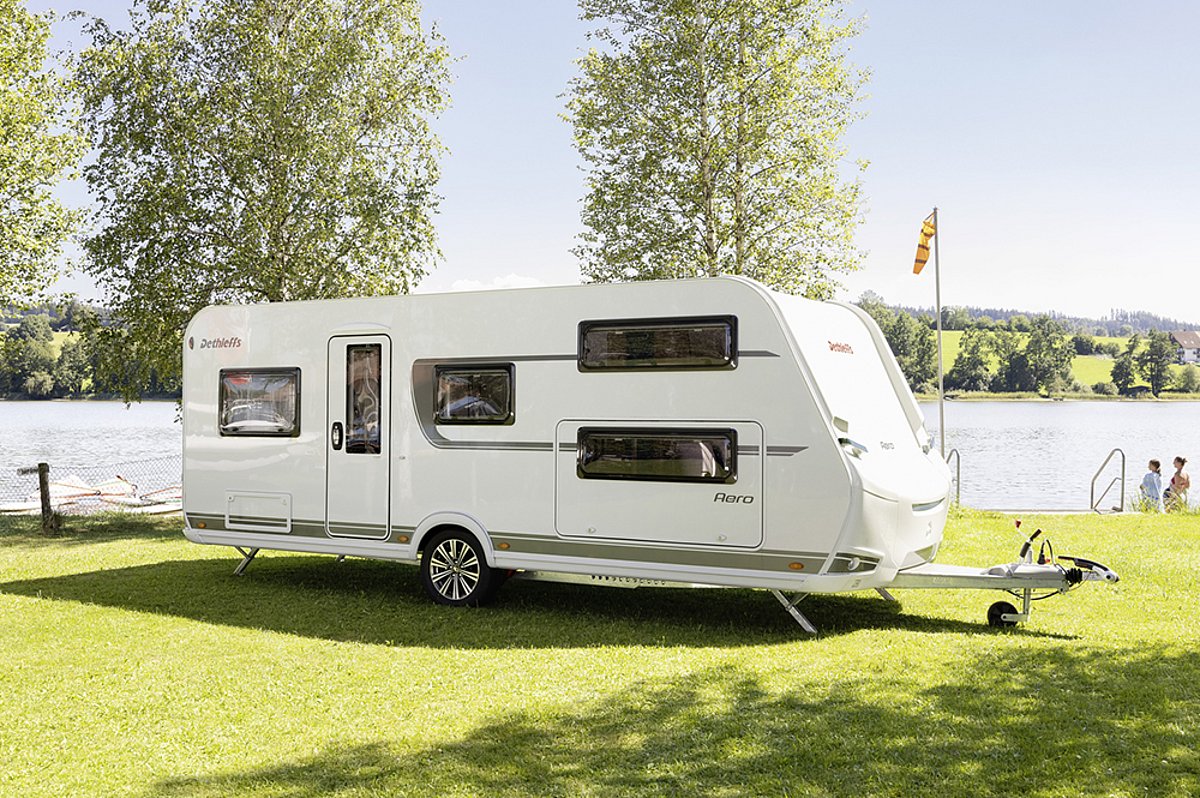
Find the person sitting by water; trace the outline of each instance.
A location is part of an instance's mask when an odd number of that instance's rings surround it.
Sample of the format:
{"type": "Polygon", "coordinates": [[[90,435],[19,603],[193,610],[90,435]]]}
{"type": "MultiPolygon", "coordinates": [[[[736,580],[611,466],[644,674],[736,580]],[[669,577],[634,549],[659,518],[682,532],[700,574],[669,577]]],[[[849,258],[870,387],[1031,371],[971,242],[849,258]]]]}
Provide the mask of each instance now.
{"type": "Polygon", "coordinates": [[[1167,511],[1187,510],[1187,493],[1190,486],[1190,478],[1183,469],[1187,462],[1186,458],[1177,455],[1173,460],[1176,470],[1164,495],[1164,503],[1167,511]]]}
{"type": "Polygon", "coordinates": [[[1148,466],[1149,472],[1144,476],[1140,487],[1142,508],[1148,511],[1161,511],[1163,492],[1160,469],[1161,465],[1158,459],[1150,459],[1148,466]]]}

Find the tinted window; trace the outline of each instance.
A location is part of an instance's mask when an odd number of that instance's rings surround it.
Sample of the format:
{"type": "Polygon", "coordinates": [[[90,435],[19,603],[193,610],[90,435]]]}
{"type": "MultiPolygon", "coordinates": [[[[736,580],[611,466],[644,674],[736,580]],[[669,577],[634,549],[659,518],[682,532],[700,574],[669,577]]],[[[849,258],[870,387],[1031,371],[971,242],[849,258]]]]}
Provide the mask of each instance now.
{"type": "Polygon", "coordinates": [[[378,344],[349,345],[346,350],[347,411],[346,452],[352,454],[378,454],[381,450],[381,417],[381,366],[382,346],[378,344]]]}
{"type": "Polygon", "coordinates": [[[732,430],[645,430],[591,429],[585,428],[578,431],[577,458],[577,472],[581,478],[651,480],[658,481],[733,482],[736,478],[736,433],[732,430]]]}
{"type": "Polygon", "coordinates": [[[436,370],[436,396],[435,401],[436,421],[440,424],[469,423],[478,424],[505,424],[513,421],[513,370],[510,364],[496,366],[439,366],[436,370]]]}
{"type": "Polygon", "coordinates": [[[300,434],[299,411],[299,392],[300,370],[296,368],[221,370],[219,394],[219,431],[222,436],[294,437],[300,434]]]}
{"type": "Polygon", "coordinates": [[[731,368],[735,365],[736,339],[736,319],[732,317],[708,317],[685,319],[660,319],[617,321],[585,321],[580,324],[579,365],[581,370],[635,369],[708,369],[731,368]]]}

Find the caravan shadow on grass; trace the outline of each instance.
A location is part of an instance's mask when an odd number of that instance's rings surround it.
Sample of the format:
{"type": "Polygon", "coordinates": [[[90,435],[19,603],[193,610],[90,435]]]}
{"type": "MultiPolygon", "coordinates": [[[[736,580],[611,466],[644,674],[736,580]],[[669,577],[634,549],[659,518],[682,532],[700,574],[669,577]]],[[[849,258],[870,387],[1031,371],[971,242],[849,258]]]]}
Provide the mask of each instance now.
{"type": "Polygon", "coordinates": [[[1198,660],[1171,648],[1086,651],[1061,646],[974,654],[946,681],[930,686],[908,680],[904,694],[888,700],[866,673],[849,673],[818,685],[771,687],[752,670],[731,666],[698,670],[686,679],[643,681],[594,703],[521,709],[487,717],[461,738],[438,739],[435,722],[419,745],[391,740],[328,749],[311,756],[236,772],[162,780],[146,791],[145,798],[217,798],[221,796],[476,796],[807,795],[901,796],[1136,795],[1185,796],[1200,792],[1200,763],[1191,730],[1200,702],[1192,686],[1200,679],[1198,660]]]}
{"type": "MultiPolygon", "coordinates": [[[[0,593],[72,601],[173,616],[222,625],[267,630],[322,639],[384,645],[465,648],[589,647],[598,645],[733,646],[788,642],[808,638],[766,591],[649,588],[625,589],[513,581],[503,587],[496,605],[481,609],[435,606],[423,593],[417,567],[394,563],[298,555],[260,556],[242,578],[231,575],[236,560],[183,560],[0,584],[0,593]]],[[[802,607],[824,636],[884,628],[926,632],[987,634],[996,632],[981,624],[903,614],[899,605],[869,594],[809,596],[802,607]]],[[[1045,637],[1053,636],[1021,629],[1017,634],[1045,637]]]]}

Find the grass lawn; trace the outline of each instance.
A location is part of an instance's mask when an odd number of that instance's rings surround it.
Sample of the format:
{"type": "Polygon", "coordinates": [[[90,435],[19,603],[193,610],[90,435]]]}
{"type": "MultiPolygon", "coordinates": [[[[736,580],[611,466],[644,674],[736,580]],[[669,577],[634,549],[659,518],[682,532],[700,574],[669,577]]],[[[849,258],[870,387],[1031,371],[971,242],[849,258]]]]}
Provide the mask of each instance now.
{"type": "MultiPolygon", "coordinates": [[[[802,607],[823,633],[806,637],[767,593],[747,591],[624,590],[510,582],[494,608],[458,610],[428,604],[411,565],[266,552],[238,579],[232,550],[188,544],[178,533],[178,520],[70,519],[66,535],[43,540],[28,519],[0,519],[0,796],[277,796],[742,795],[951,796],[1192,796],[1200,794],[1200,630],[1200,516],[1026,517],[1026,527],[1046,527],[1060,551],[1094,556],[1122,572],[1118,586],[1087,585],[1070,595],[1039,603],[1028,626],[993,631],[983,622],[987,606],[1002,594],[965,591],[899,591],[902,608],[869,594],[808,598],[802,607]]],[[[1009,517],[967,512],[953,518],[940,561],[981,565],[1011,560],[1019,543],[1009,517]]]]}

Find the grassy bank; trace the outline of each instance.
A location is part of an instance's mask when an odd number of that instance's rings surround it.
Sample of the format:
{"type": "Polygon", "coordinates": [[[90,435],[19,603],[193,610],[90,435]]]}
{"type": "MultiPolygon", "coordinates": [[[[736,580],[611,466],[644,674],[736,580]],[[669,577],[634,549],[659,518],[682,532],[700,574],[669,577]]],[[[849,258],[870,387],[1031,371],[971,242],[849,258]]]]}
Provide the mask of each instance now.
{"type": "MultiPolygon", "coordinates": [[[[1051,533],[1059,550],[1095,556],[1123,573],[1119,586],[1091,586],[1040,604],[1029,626],[1005,632],[984,625],[984,611],[1000,594],[959,591],[907,591],[899,608],[871,594],[807,598],[804,608],[823,633],[805,637],[768,594],[749,591],[630,591],[513,582],[493,609],[457,611],[428,604],[409,565],[265,553],[241,579],[230,576],[236,560],[229,550],[189,545],[171,520],[72,519],[64,537],[42,540],[29,520],[0,519],[0,718],[0,795],[255,796],[479,795],[762,795],[1185,796],[1200,793],[1195,731],[1200,720],[1200,637],[1192,616],[1200,601],[1200,516],[1025,518],[1051,533]]],[[[981,565],[1011,559],[1018,542],[1008,517],[969,513],[952,520],[940,560],[981,565]]]]}

